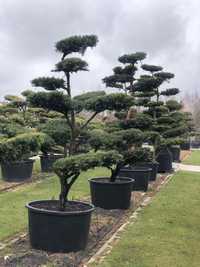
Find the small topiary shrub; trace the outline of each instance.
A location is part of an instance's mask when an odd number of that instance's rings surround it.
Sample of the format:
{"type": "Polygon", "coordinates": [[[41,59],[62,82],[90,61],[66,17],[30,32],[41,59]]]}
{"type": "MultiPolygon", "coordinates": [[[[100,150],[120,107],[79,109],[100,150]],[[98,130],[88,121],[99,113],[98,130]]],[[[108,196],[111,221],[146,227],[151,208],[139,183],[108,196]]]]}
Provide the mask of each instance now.
{"type": "Polygon", "coordinates": [[[136,164],[141,163],[152,162],[153,160],[153,152],[148,148],[137,148],[133,151],[128,151],[124,156],[124,161],[126,165],[138,165],[136,164]]]}
{"type": "Polygon", "coordinates": [[[114,151],[104,152],[100,152],[94,153],[90,153],[77,155],[58,160],[54,164],[54,169],[55,173],[59,176],[61,185],[61,190],[59,198],[60,200],[60,209],[64,211],[66,202],[68,199],[68,195],[71,187],[77,179],[82,171],[86,171],[89,169],[97,167],[96,166],[109,168],[111,171],[111,176],[110,178],[112,182],[116,177],[116,173],[117,166],[122,162],[123,158],[120,154],[114,151]]]}
{"type": "Polygon", "coordinates": [[[22,134],[18,135],[15,137],[4,140],[0,142],[0,162],[11,162],[22,161],[27,159],[37,153],[38,153],[41,148],[49,137],[46,135],[42,133],[31,133],[27,134],[22,134]]]}

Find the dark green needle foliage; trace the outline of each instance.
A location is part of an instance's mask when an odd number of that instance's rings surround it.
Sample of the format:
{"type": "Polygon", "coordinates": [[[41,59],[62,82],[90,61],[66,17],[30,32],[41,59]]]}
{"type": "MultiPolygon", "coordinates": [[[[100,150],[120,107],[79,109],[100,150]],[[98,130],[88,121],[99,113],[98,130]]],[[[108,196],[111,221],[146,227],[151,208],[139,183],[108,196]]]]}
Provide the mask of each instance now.
{"type": "Polygon", "coordinates": [[[111,94],[107,95],[102,91],[87,92],[75,97],[72,96],[73,92],[71,82],[71,76],[81,71],[88,71],[88,63],[82,58],[77,56],[69,57],[73,52],[83,56],[87,49],[95,47],[99,41],[96,35],[84,35],[82,36],[72,36],[64,39],[56,43],[56,51],[61,54],[61,59],[55,66],[54,72],[62,74],[62,78],[52,77],[40,77],[32,80],[32,85],[36,87],[41,87],[50,92],[41,91],[28,95],[28,101],[32,107],[36,107],[43,108],[47,111],[54,111],[64,115],[67,126],[70,131],[69,141],[64,145],[66,154],[73,155],[78,151],[82,134],[87,128],[89,123],[96,117],[96,115],[105,110],[115,110],[120,111],[129,107],[133,102],[133,98],[119,94],[111,94]],[[91,114],[89,118],[80,123],[77,119],[78,114],[83,110],[90,111],[91,114]]]}
{"type": "Polygon", "coordinates": [[[163,86],[173,78],[174,78],[174,74],[169,72],[165,72],[162,67],[154,65],[149,65],[145,64],[141,67],[150,74],[141,75],[137,82],[135,83],[134,88],[138,93],[136,93],[137,97],[143,99],[144,113],[149,114],[153,120],[152,130],[158,133],[158,140],[152,140],[156,150],[163,144],[161,143],[172,145],[174,140],[174,144],[177,144],[177,139],[180,138],[180,141],[186,132],[187,132],[188,128],[184,122],[184,119],[173,115],[178,111],[181,110],[182,106],[179,102],[173,99],[164,100],[169,97],[173,97],[179,93],[179,88],[171,88],[163,90],[163,86]],[[149,91],[149,97],[147,92],[149,91]]]}
{"type": "Polygon", "coordinates": [[[0,162],[13,162],[26,160],[30,158],[32,156],[38,153],[41,149],[45,149],[45,146],[47,149],[47,146],[51,146],[53,141],[50,138],[50,137],[42,133],[30,133],[26,134],[20,134],[16,136],[0,142],[0,162]]]}
{"type": "MultiPolygon", "coordinates": [[[[88,48],[92,48],[96,46],[98,42],[97,36],[93,35],[84,35],[82,36],[72,36],[64,39],[56,43],[56,51],[61,54],[61,60],[55,66],[53,72],[60,74],[62,78],[54,77],[40,77],[32,80],[32,85],[36,87],[41,87],[46,90],[29,94],[27,98],[29,105],[33,108],[41,108],[48,112],[56,112],[62,115],[56,122],[56,118],[42,126],[43,130],[58,144],[60,139],[65,148],[65,158],[56,162],[54,166],[55,172],[59,176],[61,185],[60,200],[60,209],[64,210],[68,194],[71,187],[79,176],[81,172],[97,166],[108,167],[111,171],[111,180],[116,180],[116,171],[123,158],[121,154],[117,151],[108,151],[109,144],[107,140],[111,140],[111,136],[107,134],[108,139],[97,130],[93,132],[93,139],[90,140],[96,152],[103,146],[107,151],[101,152],[87,153],[76,155],[80,150],[80,146],[88,136],[89,123],[100,113],[106,110],[121,112],[126,111],[134,104],[134,97],[119,93],[107,94],[103,91],[97,91],[87,92],[77,96],[73,97],[73,90],[71,80],[72,75],[76,75],[81,71],[89,71],[88,63],[82,57],[88,48]],[[89,111],[90,115],[87,119],[80,120],[80,111],[89,111]],[[63,129],[66,133],[59,130],[63,127],[59,125],[65,121],[66,125],[63,129]],[[74,57],[70,57],[72,53],[74,57]]],[[[139,53],[126,60],[130,61],[141,60],[145,55],[139,53]]],[[[129,75],[137,69],[131,66],[126,66],[125,75],[129,75]]],[[[121,135],[116,137],[116,143],[124,146],[125,141],[121,135]]],[[[126,138],[134,139],[133,131],[130,137],[126,131],[126,138]]],[[[141,138],[141,134],[138,133],[137,139],[141,138]]]]}
{"type": "Polygon", "coordinates": [[[62,79],[57,78],[53,77],[39,77],[41,78],[37,78],[33,80],[32,79],[32,84],[37,87],[42,87],[47,90],[52,90],[61,89],[65,88],[65,81],[62,79]]]}
{"type": "Polygon", "coordinates": [[[114,167],[119,164],[122,160],[122,156],[118,153],[115,151],[102,152],[100,151],[101,152],[82,154],[73,156],[58,160],[54,165],[54,169],[56,174],[59,176],[61,185],[60,202],[60,209],[63,210],[65,209],[66,202],[68,198],[69,190],[70,192],[71,187],[77,179],[82,171],[86,171],[89,169],[97,167],[105,167],[111,170],[111,178],[115,176],[115,169],[114,167]]]}
{"type": "Polygon", "coordinates": [[[79,53],[83,55],[89,46],[91,48],[95,47],[98,41],[98,39],[96,35],[85,35],[83,36],[72,36],[59,41],[59,42],[56,43],[56,50],[61,53],[63,54],[63,58],[68,55],[74,52],[75,53],[79,53]]]}
{"type": "Polygon", "coordinates": [[[104,78],[103,81],[106,85],[108,87],[112,87],[120,89],[123,89],[126,93],[130,92],[133,88],[133,84],[136,79],[135,76],[136,72],[138,69],[138,63],[146,58],[146,53],[142,52],[135,52],[137,53],[127,54],[123,55],[118,58],[118,61],[122,64],[121,66],[117,66],[113,68],[113,74],[104,78]]]}

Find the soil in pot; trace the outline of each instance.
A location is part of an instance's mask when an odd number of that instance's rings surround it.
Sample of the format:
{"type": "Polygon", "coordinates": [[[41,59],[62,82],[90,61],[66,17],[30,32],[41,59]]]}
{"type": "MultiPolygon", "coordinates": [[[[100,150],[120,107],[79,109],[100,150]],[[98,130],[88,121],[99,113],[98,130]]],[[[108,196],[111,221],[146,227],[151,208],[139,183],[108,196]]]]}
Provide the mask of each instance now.
{"type": "Polygon", "coordinates": [[[2,176],[3,180],[10,182],[19,182],[24,180],[31,179],[34,161],[35,160],[29,159],[28,160],[16,162],[7,162],[9,163],[2,162],[1,165],[2,176]]]}
{"type": "Polygon", "coordinates": [[[150,176],[149,177],[149,181],[155,181],[157,176],[158,170],[158,163],[156,162],[142,162],[144,163],[139,163],[134,167],[141,167],[150,168],[151,170],[150,176]]]}
{"type": "Polygon", "coordinates": [[[142,191],[146,192],[148,189],[148,185],[149,179],[152,169],[150,168],[141,167],[137,166],[139,167],[129,167],[123,168],[119,171],[118,175],[120,178],[123,177],[128,177],[134,179],[135,182],[134,183],[132,189],[134,191],[142,191]]]}
{"type": "Polygon", "coordinates": [[[59,159],[64,157],[64,155],[60,154],[49,154],[47,155],[42,155],[40,156],[41,170],[43,172],[51,172],[53,169],[53,165],[55,161],[59,159]]]}
{"type": "Polygon", "coordinates": [[[171,172],[173,170],[172,167],[172,156],[171,152],[167,149],[166,150],[160,151],[159,154],[158,154],[156,159],[159,164],[158,171],[160,173],[171,172]]]}
{"type": "Polygon", "coordinates": [[[89,180],[90,183],[91,199],[94,206],[99,207],[105,209],[127,209],[130,207],[131,201],[131,197],[132,187],[134,183],[134,180],[130,178],[117,179],[115,182],[110,182],[110,179],[107,177],[101,177],[99,178],[94,178],[89,180]]]}
{"type": "Polygon", "coordinates": [[[180,147],[178,146],[172,146],[171,148],[170,146],[170,151],[172,154],[172,158],[174,162],[180,162],[180,147]]]}
{"type": "Polygon", "coordinates": [[[65,211],[59,211],[59,201],[55,200],[44,200],[40,201],[35,201],[28,204],[25,206],[28,208],[29,226],[29,235],[31,246],[35,249],[45,250],[45,251],[61,253],[68,252],[74,252],[85,249],[87,245],[88,238],[91,218],[91,214],[94,209],[93,205],[82,202],[74,201],[68,201],[65,211]]]}

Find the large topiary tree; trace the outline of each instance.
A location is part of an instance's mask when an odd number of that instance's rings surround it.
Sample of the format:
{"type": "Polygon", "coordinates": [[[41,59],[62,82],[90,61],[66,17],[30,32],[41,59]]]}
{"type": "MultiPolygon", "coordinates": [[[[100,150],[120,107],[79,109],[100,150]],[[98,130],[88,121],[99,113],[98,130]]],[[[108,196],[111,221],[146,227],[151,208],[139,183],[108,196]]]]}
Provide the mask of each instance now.
{"type": "Polygon", "coordinates": [[[86,129],[89,123],[94,119],[96,115],[105,110],[115,110],[120,111],[126,109],[133,104],[133,99],[131,96],[127,96],[123,94],[112,94],[106,95],[106,93],[101,91],[90,92],[74,97],[73,98],[72,91],[71,78],[73,74],[83,71],[88,71],[88,63],[80,57],[69,57],[73,52],[83,56],[87,49],[95,47],[98,41],[97,35],[84,35],[82,36],[73,36],[62,40],[56,43],[56,51],[61,54],[61,60],[55,66],[54,72],[64,74],[63,78],[49,77],[40,77],[32,80],[32,85],[36,87],[43,87],[47,92],[43,91],[34,93],[29,95],[28,98],[30,104],[35,107],[40,107],[48,110],[52,110],[63,114],[70,129],[69,149],[66,143],[66,154],[73,155],[77,150],[81,138],[80,138],[82,131],[86,129]],[[77,122],[77,116],[83,109],[91,112],[90,117],[82,123],[77,122]]]}
{"type": "Polygon", "coordinates": [[[163,89],[165,83],[170,81],[174,77],[174,73],[164,72],[162,67],[154,65],[143,64],[141,68],[149,74],[141,75],[140,77],[134,85],[134,92],[138,99],[137,104],[143,107],[143,112],[151,116],[153,120],[152,130],[146,138],[153,140],[154,144],[157,149],[163,145],[165,146],[180,143],[181,141],[180,137],[181,137],[187,132],[188,128],[186,124],[184,119],[176,116],[177,113],[180,113],[180,109],[182,108],[181,104],[175,100],[169,97],[176,96],[179,92],[179,88],[171,88],[163,89]]]}

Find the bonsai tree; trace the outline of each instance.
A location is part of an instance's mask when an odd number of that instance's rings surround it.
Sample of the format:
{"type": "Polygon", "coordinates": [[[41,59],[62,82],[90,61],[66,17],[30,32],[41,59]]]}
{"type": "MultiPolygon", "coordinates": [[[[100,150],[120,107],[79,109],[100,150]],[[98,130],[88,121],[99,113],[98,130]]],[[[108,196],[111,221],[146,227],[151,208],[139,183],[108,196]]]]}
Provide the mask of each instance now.
{"type": "Polygon", "coordinates": [[[33,210],[38,209],[41,224],[39,228],[32,226],[30,239],[33,240],[37,236],[37,245],[31,241],[32,247],[53,251],[76,251],[86,246],[89,227],[90,215],[93,209],[92,205],[81,202],[68,201],[68,195],[71,188],[78,178],[81,172],[97,166],[103,166],[111,169],[113,178],[115,169],[122,157],[114,152],[101,152],[76,155],[80,144],[83,144],[89,124],[100,113],[106,110],[114,111],[112,110],[121,111],[126,110],[133,105],[134,100],[133,97],[121,93],[111,94],[107,94],[101,91],[88,92],[74,97],[71,82],[72,75],[81,71],[88,71],[88,64],[80,57],[69,57],[73,53],[77,53],[83,55],[89,47],[95,47],[98,41],[96,35],[86,35],[82,36],[73,36],[62,40],[56,43],[56,49],[61,55],[61,59],[56,65],[53,71],[62,74],[62,78],[52,77],[41,77],[37,78],[32,81],[33,86],[37,87],[41,87],[46,90],[29,94],[27,98],[30,107],[45,109],[47,112],[52,111],[61,114],[59,119],[64,118],[66,123],[66,134],[69,134],[69,140],[65,140],[65,155],[70,156],[55,162],[54,169],[60,179],[61,189],[59,200],[39,201],[39,204],[32,202],[27,205],[29,212],[29,221],[37,215],[33,210]],[[90,114],[87,119],[81,120],[79,114],[85,110],[90,114]],[[50,233],[57,233],[53,237],[46,230],[47,227],[50,233]],[[44,239],[49,241],[44,244],[44,239]],[[50,213],[46,209],[47,205],[50,213]],[[62,236],[64,232],[67,236],[62,236]],[[59,210],[56,208],[59,204],[59,210]],[[46,219],[48,213],[48,222],[46,219]],[[54,245],[59,243],[58,247],[54,245]],[[56,216],[56,224],[54,216],[56,216]],[[72,224],[74,228],[72,232],[72,224]]]}
{"type": "Polygon", "coordinates": [[[119,128],[118,131],[113,132],[109,133],[105,131],[101,130],[94,130],[90,132],[90,135],[89,142],[91,146],[95,151],[102,150],[113,150],[118,151],[118,155],[119,153],[123,158],[116,167],[112,174],[110,178],[110,182],[115,182],[116,180],[117,175],[120,169],[121,168],[126,165],[132,165],[137,162],[136,158],[138,157],[135,155],[139,155],[139,158],[143,158],[145,150],[144,148],[142,151],[144,153],[139,153],[141,145],[143,141],[144,137],[143,132],[138,129],[134,129],[134,128],[123,130],[119,128]]]}
{"type": "Polygon", "coordinates": [[[83,130],[85,130],[90,122],[100,113],[105,110],[115,110],[120,111],[126,109],[133,104],[133,99],[131,96],[127,96],[123,94],[112,94],[106,95],[105,92],[99,91],[85,93],[79,96],[73,97],[72,92],[71,77],[72,75],[81,71],[88,71],[88,63],[80,57],[70,57],[70,54],[75,53],[83,55],[89,47],[91,48],[95,47],[98,41],[97,36],[93,35],[85,35],[81,36],[73,36],[62,40],[56,43],[56,48],[57,52],[61,53],[61,61],[56,64],[54,72],[64,74],[64,78],[48,77],[40,77],[32,80],[32,85],[36,87],[43,87],[47,92],[42,91],[35,93],[29,95],[28,100],[31,105],[35,107],[43,108],[49,111],[52,110],[60,113],[64,115],[67,124],[70,130],[69,149],[66,143],[66,154],[72,155],[76,153],[80,140],[80,136],[83,130]],[[85,110],[91,112],[91,116],[82,123],[77,122],[77,117],[80,112],[85,110]]]}
{"type": "MultiPolygon", "coordinates": [[[[119,57],[119,62],[123,64],[123,66],[118,66],[113,69],[114,74],[103,79],[104,83],[109,87],[113,87],[123,89],[125,93],[133,96],[135,101],[134,102],[134,106],[122,112],[115,113],[116,118],[118,119],[118,123],[115,123],[115,131],[118,127],[125,130],[132,129],[136,129],[141,130],[145,133],[145,137],[144,142],[148,133],[153,132],[155,123],[153,117],[149,114],[143,112],[139,112],[139,108],[142,108],[149,103],[151,97],[159,94],[158,90],[155,88],[161,84],[161,78],[153,78],[152,76],[154,72],[162,71],[162,67],[156,66],[149,66],[151,75],[147,76],[142,76],[142,78],[138,79],[135,76],[138,68],[137,64],[146,58],[146,54],[142,52],[136,53],[119,57]]],[[[142,143],[139,144],[141,145],[137,145],[137,150],[134,154],[131,150],[132,158],[132,164],[145,163],[153,169],[155,169],[152,175],[154,176],[153,179],[155,179],[157,167],[154,156],[154,162],[151,162],[152,158],[151,154],[148,149],[142,149],[142,143]],[[144,155],[141,158],[140,155],[144,155]],[[138,156],[138,160],[136,159],[138,156]]],[[[148,65],[142,65],[143,68],[148,68],[148,65]]],[[[159,101],[159,97],[157,97],[157,101],[159,101]]]]}
{"type": "Polygon", "coordinates": [[[86,171],[89,169],[97,167],[105,167],[111,170],[111,181],[115,175],[116,164],[117,166],[122,160],[122,156],[114,151],[106,151],[108,152],[98,151],[100,152],[92,153],[82,154],[64,158],[59,160],[54,163],[54,170],[60,179],[61,188],[60,197],[59,195],[60,203],[60,210],[65,210],[66,203],[68,200],[68,195],[71,188],[79,176],[82,171],[86,171]]]}
{"type": "MultiPolygon", "coordinates": [[[[49,138],[48,136],[42,133],[38,133],[37,132],[33,133],[25,134],[20,134],[16,136],[0,142],[0,162],[6,163],[19,162],[27,159],[36,154],[40,151],[42,147],[49,138]]],[[[43,149],[45,149],[44,146],[43,149]]]]}
{"type": "MultiPolygon", "coordinates": [[[[143,106],[144,112],[149,115],[153,118],[153,127],[150,129],[149,138],[154,140],[153,141],[154,148],[158,157],[167,157],[162,155],[159,156],[160,152],[165,153],[166,149],[170,148],[170,150],[175,149],[177,150],[173,145],[181,144],[183,135],[187,132],[187,127],[184,121],[176,116],[176,113],[179,112],[182,107],[182,105],[175,100],[171,98],[176,96],[179,92],[179,88],[168,88],[163,90],[163,86],[173,78],[174,78],[174,74],[168,72],[164,72],[162,67],[158,66],[150,65],[144,64],[146,65],[142,65],[143,70],[147,71],[149,74],[141,75],[137,82],[134,85],[135,93],[138,99],[138,104],[143,106]],[[157,138],[156,136],[153,132],[157,132],[157,138]]],[[[171,164],[169,159],[169,169],[171,164]]],[[[148,138],[148,132],[147,134],[147,140],[148,138]]]]}
{"type": "Polygon", "coordinates": [[[59,160],[54,163],[54,170],[60,179],[61,189],[59,199],[59,201],[55,200],[41,201],[34,201],[28,204],[27,205],[29,212],[29,217],[30,239],[32,247],[49,251],[58,252],[66,252],[77,251],[85,248],[87,243],[90,223],[91,213],[95,208],[90,204],[78,201],[70,201],[68,197],[71,187],[78,178],[81,172],[99,166],[106,167],[110,169],[121,160],[121,156],[114,152],[110,151],[111,152],[104,152],[90,153],[70,156],[59,160]]]}
{"type": "MultiPolygon", "coordinates": [[[[182,105],[175,100],[169,100],[165,102],[160,99],[164,97],[166,98],[177,95],[179,92],[178,88],[161,89],[163,85],[174,77],[174,74],[168,72],[164,72],[162,67],[153,65],[142,64],[142,69],[150,73],[147,75],[142,75],[134,85],[135,91],[138,98],[140,104],[145,108],[144,112],[152,116],[153,120],[153,126],[150,130],[156,131],[159,135],[157,135],[158,139],[161,137],[165,138],[170,138],[169,142],[172,142],[172,138],[176,138],[183,134],[186,130],[186,126],[184,125],[183,121],[177,120],[172,115],[177,111],[181,109],[182,105]]],[[[158,149],[161,142],[154,140],[154,144],[156,144],[156,149],[158,149]]],[[[177,139],[173,142],[177,143],[177,139]]]]}
{"type": "Polygon", "coordinates": [[[135,74],[138,68],[137,67],[138,62],[140,62],[144,59],[146,58],[146,54],[143,52],[137,52],[135,53],[129,54],[125,54],[119,57],[118,60],[122,65],[123,66],[117,66],[113,68],[113,74],[104,78],[103,81],[106,85],[108,87],[112,87],[116,88],[121,89],[126,93],[128,93],[133,90],[133,85],[136,79],[135,74]]]}
{"type": "Polygon", "coordinates": [[[27,134],[20,134],[14,137],[3,140],[1,140],[0,145],[0,159],[2,171],[2,175],[5,180],[12,181],[22,180],[30,178],[32,173],[33,164],[34,160],[29,159],[36,154],[42,149],[47,149],[47,145],[49,137],[44,134],[40,133],[29,133],[27,134]]]}

